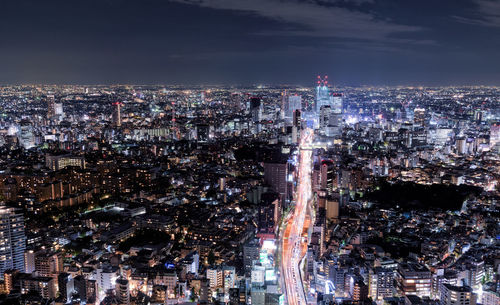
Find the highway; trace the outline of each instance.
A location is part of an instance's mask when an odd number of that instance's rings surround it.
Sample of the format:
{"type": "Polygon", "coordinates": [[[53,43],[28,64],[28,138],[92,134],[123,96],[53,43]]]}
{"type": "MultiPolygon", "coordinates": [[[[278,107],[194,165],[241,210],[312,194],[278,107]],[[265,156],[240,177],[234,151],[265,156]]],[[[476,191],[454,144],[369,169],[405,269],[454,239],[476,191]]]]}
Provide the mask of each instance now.
{"type": "Polygon", "coordinates": [[[303,236],[304,228],[304,221],[306,216],[307,206],[311,197],[312,190],[311,185],[312,150],[303,148],[310,147],[313,139],[313,132],[310,128],[303,131],[299,146],[300,150],[298,185],[295,197],[295,209],[290,217],[282,236],[282,256],[281,265],[282,275],[284,278],[282,282],[285,286],[286,304],[295,305],[307,305],[306,298],[304,291],[304,287],[299,269],[299,264],[307,249],[307,236],[303,236]]]}

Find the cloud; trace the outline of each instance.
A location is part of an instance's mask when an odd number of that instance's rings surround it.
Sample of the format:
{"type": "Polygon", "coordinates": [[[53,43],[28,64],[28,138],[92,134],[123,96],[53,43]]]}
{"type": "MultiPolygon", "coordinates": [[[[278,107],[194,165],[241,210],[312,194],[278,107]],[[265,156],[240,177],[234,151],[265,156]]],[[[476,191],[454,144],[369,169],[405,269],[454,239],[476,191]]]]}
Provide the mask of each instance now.
{"type": "Polygon", "coordinates": [[[286,29],[266,32],[260,34],[277,35],[308,36],[313,37],[331,37],[352,39],[385,41],[394,42],[393,34],[413,32],[423,29],[419,27],[397,24],[378,19],[370,14],[341,7],[331,6],[336,2],[348,2],[357,4],[368,3],[374,0],[321,0],[317,1],[311,0],[306,1],[290,0],[286,1],[282,0],[169,0],[174,2],[215,9],[228,10],[250,14],[278,21],[287,25],[286,29]]]}
{"type": "Polygon", "coordinates": [[[470,18],[461,16],[452,16],[457,20],[462,23],[478,25],[494,27],[500,27],[500,1],[494,0],[474,0],[474,2],[477,7],[474,17],[470,18]]]}

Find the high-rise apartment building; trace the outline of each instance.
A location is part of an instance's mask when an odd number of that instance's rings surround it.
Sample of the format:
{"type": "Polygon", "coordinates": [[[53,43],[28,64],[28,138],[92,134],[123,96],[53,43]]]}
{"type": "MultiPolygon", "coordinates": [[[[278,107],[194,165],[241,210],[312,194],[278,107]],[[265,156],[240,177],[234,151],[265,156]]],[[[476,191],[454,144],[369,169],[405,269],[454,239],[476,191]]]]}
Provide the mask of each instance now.
{"type": "Polygon", "coordinates": [[[23,272],[25,271],[24,264],[24,254],[26,246],[26,242],[24,218],[22,214],[18,213],[15,209],[2,206],[0,208],[0,233],[2,237],[2,241],[0,249],[0,277],[3,278],[4,270],[13,269],[23,272]]]}

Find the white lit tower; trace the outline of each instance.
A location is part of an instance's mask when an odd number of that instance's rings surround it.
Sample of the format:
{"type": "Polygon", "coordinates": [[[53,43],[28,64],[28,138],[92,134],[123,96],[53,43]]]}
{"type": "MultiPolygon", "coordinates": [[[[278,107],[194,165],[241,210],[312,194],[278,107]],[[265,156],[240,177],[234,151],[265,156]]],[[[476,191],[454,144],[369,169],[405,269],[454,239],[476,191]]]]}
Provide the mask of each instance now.
{"type": "Polygon", "coordinates": [[[295,94],[291,95],[289,93],[286,97],[285,104],[285,118],[286,122],[291,123],[293,119],[294,113],[297,110],[301,110],[302,108],[302,99],[300,95],[295,94]]]}
{"type": "Polygon", "coordinates": [[[19,144],[25,148],[25,149],[29,149],[35,146],[35,140],[33,124],[28,120],[23,120],[20,122],[19,137],[19,144]]]}
{"type": "Polygon", "coordinates": [[[321,78],[321,76],[318,76],[316,91],[316,100],[315,111],[318,115],[320,113],[321,107],[326,106],[332,106],[333,102],[333,98],[330,94],[328,86],[328,76],[324,76],[324,78],[321,78]]]}
{"type": "Polygon", "coordinates": [[[326,135],[330,137],[338,137],[341,135],[343,127],[343,99],[341,93],[334,92],[332,95],[332,103],[331,110],[329,114],[328,124],[326,130],[326,135]]]}
{"type": "Polygon", "coordinates": [[[286,112],[288,105],[288,95],[286,90],[284,91],[283,91],[281,95],[282,95],[281,105],[280,110],[280,119],[284,120],[286,116],[286,112]]]}

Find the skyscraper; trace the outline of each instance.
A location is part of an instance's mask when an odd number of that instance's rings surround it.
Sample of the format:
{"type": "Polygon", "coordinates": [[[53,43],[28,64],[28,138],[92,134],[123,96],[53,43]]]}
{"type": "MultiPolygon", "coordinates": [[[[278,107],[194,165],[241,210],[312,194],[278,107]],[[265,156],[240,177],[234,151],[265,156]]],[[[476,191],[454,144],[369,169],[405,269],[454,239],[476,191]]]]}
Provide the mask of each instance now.
{"type": "Polygon", "coordinates": [[[414,108],[414,124],[420,126],[425,126],[426,118],[426,110],[423,108],[418,107],[420,108],[414,108]]]}
{"type": "Polygon", "coordinates": [[[317,83],[318,85],[316,88],[316,100],[315,111],[318,115],[323,106],[332,106],[333,102],[333,100],[330,94],[328,86],[328,76],[326,76],[322,79],[319,75],[317,83]]]}
{"type": "Polygon", "coordinates": [[[298,95],[286,95],[285,100],[285,110],[284,108],[285,115],[285,119],[287,122],[291,122],[293,118],[293,115],[296,110],[301,110],[302,108],[302,97],[298,95]]]}
{"type": "Polygon", "coordinates": [[[35,140],[33,126],[31,122],[27,120],[23,120],[20,122],[19,139],[19,144],[25,148],[25,149],[29,149],[35,146],[35,140]]]}
{"type": "Polygon", "coordinates": [[[253,123],[260,122],[262,114],[263,105],[260,97],[251,97],[250,102],[250,111],[252,118],[253,123]]]}
{"type": "Polygon", "coordinates": [[[497,122],[497,123],[492,124],[490,128],[490,147],[492,148],[499,143],[500,143],[500,123],[497,122]]]}
{"type": "Polygon", "coordinates": [[[63,105],[63,104],[59,102],[60,103],[54,103],[54,115],[57,120],[62,120],[64,116],[63,105]]]}
{"type": "Polygon", "coordinates": [[[47,118],[50,119],[54,117],[55,115],[55,99],[54,95],[48,95],[46,96],[47,104],[47,118]]]}
{"type": "Polygon", "coordinates": [[[113,124],[114,126],[119,127],[121,126],[121,109],[122,103],[120,102],[117,102],[113,103],[113,107],[114,106],[112,118],[113,124]]]}
{"type": "Polygon", "coordinates": [[[293,112],[293,117],[292,136],[292,143],[297,144],[300,136],[301,124],[301,110],[298,109],[293,112]]]}
{"type": "Polygon", "coordinates": [[[334,113],[341,114],[343,113],[343,103],[342,94],[340,93],[333,93],[332,96],[332,109],[334,113]]]}
{"type": "Polygon", "coordinates": [[[22,214],[17,213],[15,209],[2,206],[0,208],[0,235],[2,236],[2,240],[0,250],[0,278],[3,278],[4,271],[10,269],[15,269],[24,272],[24,254],[26,246],[26,238],[24,228],[24,218],[22,214]]]}

